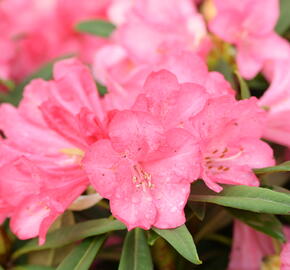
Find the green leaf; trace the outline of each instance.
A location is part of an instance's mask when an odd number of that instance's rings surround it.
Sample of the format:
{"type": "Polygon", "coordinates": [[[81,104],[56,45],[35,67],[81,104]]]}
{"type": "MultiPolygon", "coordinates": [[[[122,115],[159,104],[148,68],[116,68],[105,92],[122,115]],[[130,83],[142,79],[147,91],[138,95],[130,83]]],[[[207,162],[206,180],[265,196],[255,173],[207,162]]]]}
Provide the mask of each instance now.
{"type": "Polygon", "coordinates": [[[242,78],[238,71],[235,71],[235,73],[238,79],[240,87],[240,95],[241,99],[247,99],[251,97],[251,94],[248,86],[244,79],[242,78]]]}
{"type": "Polygon", "coordinates": [[[194,215],[201,221],[203,221],[204,217],[205,217],[206,209],[206,204],[202,202],[189,202],[188,204],[194,215]]]}
{"type": "Polygon", "coordinates": [[[228,207],[236,208],[249,211],[262,213],[277,214],[290,214],[290,195],[283,193],[274,191],[264,188],[245,186],[232,186],[230,187],[225,187],[223,191],[219,194],[207,195],[191,195],[190,198],[191,201],[196,201],[212,203],[228,207]]]}
{"type": "Polygon", "coordinates": [[[290,8],[290,1],[288,0],[280,0],[280,16],[275,28],[275,29],[277,33],[282,34],[290,27],[290,18],[289,14],[290,8]]]}
{"type": "Polygon", "coordinates": [[[97,88],[100,95],[103,96],[108,93],[107,87],[98,82],[97,83],[97,88]]]}
{"type": "Polygon", "coordinates": [[[255,169],[254,170],[255,173],[258,174],[272,173],[281,172],[286,172],[290,171],[290,161],[288,161],[283,163],[282,163],[276,166],[263,168],[255,169]]]}
{"type": "Polygon", "coordinates": [[[19,104],[19,103],[22,98],[22,94],[24,89],[26,85],[30,83],[30,81],[36,78],[40,78],[45,79],[47,80],[51,78],[52,74],[52,71],[53,63],[49,63],[41,68],[41,69],[32,75],[30,76],[18,85],[9,93],[10,94],[6,96],[1,99],[5,102],[11,103],[11,104],[15,105],[15,106],[19,104]]]}
{"type": "Polygon", "coordinates": [[[222,58],[220,58],[217,62],[213,70],[216,71],[217,71],[223,74],[225,78],[231,85],[235,90],[236,87],[235,81],[234,79],[233,72],[232,68],[228,62],[222,58]]]}
{"type": "Polygon", "coordinates": [[[57,58],[49,63],[48,63],[42,67],[37,71],[28,77],[14,88],[13,90],[9,92],[9,95],[1,96],[1,101],[10,103],[16,106],[17,106],[22,98],[23,91],[26,85],[30,83],[33,79],[40,78],[45,79],[43,80],[48,80],[52,78],[52,72],[54,63],[60,60],[62,60],[74,56],[72,55],[68,55],[61,57],[57,58]]]}
{"type": "Polygon", "coordinates": [[[16,266],[11,269],[13,270],[55,270],[55,268],[46,266],[30,265],[23,265],[19,266],[16,266]]]}
{"type": "Polygon", "coordinates": [[[102,235],[94,238],[90,238],[85,240],[74,249],[63,261],[57,268],[56,270],[85,270],[89,269],[102,245],[106,239],[106,235],[102,235]]]}
{"type": "Polygon", "coordinates": [[[173,248],[185,258],[191,262],[195,264],[200,264],[202,263],[199,258],[198,255],[194,241],[190,233],[186,227],[187,226],[183,225],[179,227],[174,229],[165,229],[167,230],[154,228],[152,229],[163,238],[170,244],[171,244],[173,248]]]}
{"type": "Polygon", "coordinates": [[[39,247],[37,239],[34,239],[30,241],[25,245],[21,248],[15,251],[12,258],[16,258],[22,255],[32,251],[41,250],[52,248],[61,247],[74,242],[81,240],[85,238],[102,234],[112,231],[117,230],[122,230],[126,228],[124,224],[117,220],[103,219],[95,219],[97,220],[92,220],[84,222],[78,223],[74,225],[63,227],[48,234],[45,244],[39,247]]]}
{"type": "Polygon", "coordinates": [[[87,20],[89,21],[85,21],[78,23],[75,27],[77,31],[87,33],[98,36],[105,37],[109,37],[116,27],[115,25],[107,21],[101,20],[87,20]]]}
{"type": "Polygon", "coordinates": [[[8,80],[0,78],[0,86],[2,85],[8,89],[11,90],[15,88],[15,84],[14,81],[10,80],[8,80]]]}
{"type": "Polygon", "coordinates": [[[153,270],[153,266],[152,259],[149,247],[143,230],[139,228],[135,229],[127,233],[122,251],[121,258],[118,270],[148,270],[152,269],[153,270]]]}
{"type": "Polygon", "coordinates": [[[268,235],[281,241],[285,241],[285,239],[282,228],[282,225],[278,219],[273,215],[269,214],[255,213],[247,211],[230,208],[226,209],[236,218],[240,220],[256,230],[268,235]]]}
{"type": "Polygon", "coordinates": [[[147,243],[151,246],[153,246],[155,243],[160,237],[159,235],[152,230],[148,230],[150,231],[147,231],[147,243]]]}

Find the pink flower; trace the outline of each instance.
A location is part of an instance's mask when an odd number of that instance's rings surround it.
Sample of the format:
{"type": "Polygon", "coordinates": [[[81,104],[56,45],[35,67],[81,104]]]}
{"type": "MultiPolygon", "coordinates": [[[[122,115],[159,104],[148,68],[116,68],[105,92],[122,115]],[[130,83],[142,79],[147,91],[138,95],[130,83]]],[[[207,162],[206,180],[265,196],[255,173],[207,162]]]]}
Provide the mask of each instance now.
{"type": "Polygon", "coordinates": [[[288,227],[284,227],[284,230],[287,241],[287,243],[283,245],[282,254],[275,254],[274,243],[272,238],[264,234],[259,232],[244,224],[236,220],[234,224],[234,240],[228,270],[256,270],[265,269],[262,266],[266,269],[277,269],[288,270],[290,265],[289,260],[290,257],[286,254],[289,252],[290,242],[288,242],[290,239],[290,230],[288,227]]]}
{"type": "Polygon", "coordinates": [[[167,130],[172,128],[185,127],[189,125],[189,119],[201,111],[207,102],[208,96],[204,88],[198,84],[190,83],[185,83],[179,84],[175,75],[165,70],[161,70],[161,71],[153,73],[146,80],[144,87],[144,94],[139,95],[133,108],[135,110],[149,112],[161,121],[162,124],[167,130]]]}
{"type": "Polygon", "coordinates": [[[56,219],[73,201],[77,197],[84,191],[87,186],[87,179],[77,167],[66,168],[66,170],[57,170],[44,171],[37,167],[31,162],[24,158],[20,158],[1,167],[0,168],[1,177],[0,186],[1,199],[7,204],[5,210],[10,208],[9,216],[11,217],[10,226],[12,231],[21,239],[27,239],[39,236],[39,243],[43,244],[45,240],[45,236],[50,226],[56,219]]]}
{"type": "Polygon", "coordinates": [[[87,67],[74,59],[70,59],[57,63],[54,67],[54,80],[50,81],[36,80],[27,86],[24,93],[24,97],[17,109],[8,104],[2,104],[0,108],[0,128],[8,139],[0,141],[0,190],[1,196],[0,217],[11,216],[11,229],[22,240],[40,235],[40,243],[44,242],[46,232],[52,223],[86,188],[89,182],[87,176],[81,166],[81,160],[84,152],[89,145],[102,138],[106,137],[106,131],[103,125],[105,114],[100,103],[96,87],[87,67]]]}
{"type": "Polygon", "coordinates": [[[153,226],[160,228],[174,228],[183,224],[185,220],[183,209],[190,191],[190,183],[199,176],[199,151],[195,141],[189,133],[181,129],[173,129],[166,132],[159,121],[148,113],[129,111],[115,113],[108,127],[109,139],[97,141],[86,153],[82,164],[89,176],[91,182],[100,195],[110,200],[111,213],[126,224],[129,230],[138,227],[148,229],[153,226]]]}
{"type": "Polygon", "coordinates": [[[258,0],[254,1],[248,0],[241,0],[237,5],[237,1],[227,0],[215,0],[214,2],[217,9],[217,14],[210,23],[210,30],[227,42],[234,44],[237,49],[237,62],[241,75],[248,79],[253,78],[262,68],[267,60],[280,59],[287,57],[290,53],[287,41],[284,40],[277,34],[273,30],[279,15],[278,0],[258,0]]]}
{"type": "Polygon", "coordinates": [[[286,270],[290,269],[290,229],[289,227],[285,227],[284,229],[284,233],[286,237],[287,241],[284,245],[283,244],[280,260],[281,258],[281,270],[286,270]]]}
{"type": "MultiPolygon", "coordinates": [[[[39,68],[48,62],[58,57],[71,54],[74,54],[87,63],[90,63],[95,51],[106,43],[105,39],[79,33],[75,31],[75,25],[82,20],[97,18],[105,18],[106,9],[108,5],[108,1],[82,1],[78,2],[70,0],[53,0],[49,1],[23,0],[18,1],[12,0],[6,0],[0,2],[0,17],[1,15],[0,29],[6,43],[11,43],[9,50],[13,51],[13,57],[9,58],[8,78],[18,81],[23,79],[28,75],[34,72],[39,68]],[[42,31],[43,24],[46,26],[46,30],[42,31]],[[19,13],[19,16],[15,16],[15,12],[19,13]]],[[[0,73],[3,66],[8,64],[0,57],[0,73]]]]}
{"type": "Polygon", "coordinates": [[[288,70],[290,63],[290,58],[287,59],[273,62],[266,65],[265,73],[271,83],[270,87],[267,90],[264,95],[260,98],[259,103],[262,106],[266,107],[267,113],[267,123],[264,135],[265,138],[277,143],[290,147],[290,143],[289,139],[290,133],[290,125],[289,121],[290,111],[290,78],[288,70]]]}
{"type": "Polygon", "coordinates": [[[144,91],[143,86],[147,78],[152,71],[159,71],[165,69],[173,73],[177,78],[179,83],[193,83],[205,87],[207,93],[215,97],[225,95],[234,95],[235,92],[221,74],[217,72],[209,72],[204,60],[192,52],[185,51],[175,52],[165,56],[159,63],[151,64],[142,64],[134,63],[128,56],[125,50],[121,46],[112,45],[106,46],[100,49],[95,60],[94,69],[94,73],[97,79],[107,86],[109,92],[104,99],[104,105],[108,110],[115,109],[129,109],[134,103],[137,96],[144,91]]]}
{"type": "Polygon", "coordinates": [[[201,151],[203,156],[201,178],[204,180],[208,187],[217,192],[222,189],[217,183],[240,185],[259,186],[259,180],[252,171],[252,168],[257,168],[269,166],[274,164],[272,149],[265,143],[260,140],[263,130],[265,122],[265,113],[257,105],[257,101],[254,97],[248,100],[236,101],[230,96],[226,96],[218,98],[210,99],[204,109],[191,120],[193,125],[192,134],[196,134],[200,139],[201,151]]]}
{"type": "Polygon", "coordinates": [[[206,35],[206,29],[202,17],[196,13],[193,3],[187,0],[183,0],[178,2],[174,1],[157,2],[152,0],[143,2],[143,0],[136,3],[127,15],[127,20],[119,27],[114,35],[114,40],[128,51],[129,55],[136,61],[142,63],[153,63],[160,60],[164,54],[179,49],[185,49],[197,51],[200,43],[206,35]]]}

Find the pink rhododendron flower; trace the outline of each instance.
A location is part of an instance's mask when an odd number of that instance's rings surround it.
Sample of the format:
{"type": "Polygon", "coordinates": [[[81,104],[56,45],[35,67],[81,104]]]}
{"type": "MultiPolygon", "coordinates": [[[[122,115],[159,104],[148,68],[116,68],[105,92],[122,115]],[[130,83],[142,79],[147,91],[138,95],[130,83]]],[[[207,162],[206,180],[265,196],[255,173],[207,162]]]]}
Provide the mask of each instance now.
{"type": "Polygon", "coordinates": [[[289,260],[290,256],[287,256],[287,252],[289,252],[290,242],[290,230],[288,227],[284,227],[284,231],[287,241],[287,243],[283,245],[283,248],[281,254],[276,254],[274,247],[274,240],[270,237],[260,232],[256,231],[250,227],[238,221],[235,221],[234,226],[234,240],[228,270],[252,270],[271,269],[275,269],[288,270],[290,265],[289,260]]]}
{"type": "Polygon", "coordinates": [[[129,230],[138,227],[148,229],[153,226],[160,228],[174,228],[183,224],[185,220],[183,209],[186,203],[190,190],[190,183],[199,176],[199,148],[192,136],[183,129],[172,129],[167,132],[158,120],[148,113],[129,111],[115,113],[110,123],[108,129],[109,138],[105,140],[99,140],[87,152],[83,161],[83,165],[93,185],[100,195],[110,200],[110,207],[113,215],[125,223],[129,230]]]}
{"type": "Polygon", "coordinates": [[[263,130],[266,117],[265,112],[257,106],[257,101],[255,97],[248,100],[236,101],[232,96],[224,96],[222,97],[210,99],[208,103],[202,111],[192,118],[193,129],[192,133],[200,137],[201,152],[203,156],[201,178],[204,180],[208,187],[217,192],[222,189],[217,183],[240,185],[259,186],[259,180],[252,171],[252,168],[259,168],[274,165],[272,149],[265,143],[260,140],[263,130]]]}
{"type": "Polygon", "coordinates": [[[143,63],[153,63],[162,58],[164,54],[177,49],[189,49],[197,51],[202,39],[206,36],[206,30],[201,17],[196,12],[192,3],[186,0],[183,0],[178,2],[174,1],[157,2],[155,1],[138,1],[127,15],[126,22],[119,27],[114,35],[114,40],[126,49],[132,58],[136,61],[143,63]],[[201,21],[200,24],[195,20],[201,21]],[[139,46],[135,46],[137,42],[139,46]]]}
{"type": "Polygon", "coordinates": [[[273,30],[278,18],[279,13],[278,0],[258,0],[254,1],[248,0],[237,1],[227,0],[213,0],[217,10],[216,15],[209,25],[211,31],[227,42],[234,44],[237,49],[237,62],[241,75],[248,79],[253,78],[263,67],[267,60],[282,59],[289,56],[290,53],[288,43],[277,34],[273,30]]]}
{"type": "Polygon", "coordinates": [[[284,233],[287,240],[287,242],[283,245],[280,257],[281,263],[281,270],[286,270],[290,269],[290,228],[288,227],[284,227],[284,233]]]}
{"type": "Polygon", "coordinates": [[[92,143],[107,136],[102,123],[104,116],[95,84],[87,68],[76,60],[71,59],[56,63],[54,69],[54,81],[44,81],[40,79],[35,80],[26,87],[23,99],[17,109],[8,104],[2,104],[0,108],[0,128],[8,139],[0,141],[0,169],[1,203],[0,212],[5,216],[11,216],[11,228],[19,238],[26,239],[40,235],[40,244],[44,241],[46,232],[53,221],[84,191],[88,184],[88,179],[80,164],[84,150],[92,143]],[[13,193],[10,189],[13,184],[13,193]]]}
{"type": "Polygon", "coordinates": [[[152,70],[157,71],[165,69],[171,72],[175,75],[180,83],[193,83],[205,87],[207,93],[213,96],[234,95],[235,92],[221,74],[217,72],[209,72],[204,60],[192,52],[182,51],[173,53],[164,58],[161,62],[154,64],[139,65],[130,59],[123,48],[119,46],[112,45],[106,46],[99,50],[94,66],[94,74],[100,82],[108,86],[109,93],[104,98],[104,104],[107,109],[129,109],[134,103],[137,96],[144,91],[143,85],[152,70]]]}
{"type": "Polygon", "coordinates": [[[290,133],[290,125],[289,121],[290,111],[290,79],[289,72],[290,58],[287,59],[267,64],[265,72],[271,83],[270,87],[269,87],[265,93],[260,99],[259,104],[262,106],[266,107],[267,113],[268,113],[267,124],[264,134],[265,138],[280,144],[290,147],[290,143],[289,139],[290,133]]]}
{"type": "Polygon", "coordinates": [[[144,87],[144,94],[139,95],[133,107],[134,110],[149,112],[161,121],[162,125],[168,129],[181,127],[185,127],[189,125],[189,119],[201,111],[204,107],[208,98],[205,88],[197,84],[187,83],[179,84],[175,75],[166,70],[162,70],[151,74],[146,81],[144,87]]]}
{"type": "Polygon", "coordinates": [[[56,170],[44,171],[37,167],[31,162],[24,158],[21,158],[0,167],[1,178],[0,185],[0,192],[2,201],[6,203],[5,210],[9,209],[8,217],[11,217],[10,225],[13,232],[21,239],[26,239],[38,236],[40,244],[44,243],[46,234],[50,226],[60,214],[62,214],[65,210],[73,201],[77,197],[84,191],[87,185],[87,178],[76,168],[71,167],[60,171],[56,170]]]}
{"type": "MultiPolygon", "coordinates": [[[[8,78],[19,81],[39,68],[46,63],[58,57],[70,54],[75,54],[84,61],[88,63],[97,49],[106,43],[104,39],[75,32],[74,26],[82,20],[97,18],[105,18],[106,11],[109,1],[89,1],[77,2],[69,0],[55,0],[49,1],[23,0],[19,1],[11,0],[5,0],[0,2],[0,17],[1,15],[0,29],[6,42],[11,43],[9,50],[13,52],[9,60],[8,73],[8,78]],[[17,11],[20,16],[14,16],[17,11]],[[42,30],[44,24],[45,26],[45,31],[42,30]]],[[[0,61],[0,70],[7,65],[7,62],[3,61],[1,56],[0,61]]]]}

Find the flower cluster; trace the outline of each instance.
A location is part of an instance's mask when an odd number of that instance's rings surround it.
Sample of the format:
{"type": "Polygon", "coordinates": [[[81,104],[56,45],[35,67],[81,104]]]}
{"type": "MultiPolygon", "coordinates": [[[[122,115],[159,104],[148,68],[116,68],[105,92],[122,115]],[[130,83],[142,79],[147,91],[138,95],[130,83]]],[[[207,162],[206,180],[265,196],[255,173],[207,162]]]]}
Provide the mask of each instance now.
{"type": "Polygon", "coordinates": [[[0,126],[7,138],[1,143],[1,178],[1,198],[4,206],[1,213],[5,217],[10,212],[12,230],[21,238],[34,237],[38,235],[43,239],[48,228],[58,215],[64,211],[84,190],[90,182],[100,195],[110,200],[110,205],[113,215],[124,222],[129,228],[140,227],[147,229],[153,226],[160,228],[174,228],[183,224],[185,220],[183,210],[190,191],[190,183],[201,177],[209,187],[217,192],[222,189],[219,183],[256,186],[260,183],[251,169],[273,165],[272,149],[260,140],[267,113],[258,107],[256,98],[237,102],[228,87],[219,93],[215,80],[205,70],[206,83],[202,84],[187,82],[180,83],[174,74],[166,70],[150,73],[133,106],[124,110],[106,110],[106,105],[100,98],[89,70],[77,60],[71,59],[58,62],[54,68],[54,80],[46,81],[39,79],[34,81],[26,87],[23,99],[17,109],[7,103],[1,106],[0,126]],[[35,232],[26,232],[24,224],[35,227],[35,232]],[[11,200],[11,185],[15,194],[16,200],[11,200]],[[253,132],[248,133],[249,124],[253,132]]]}
{"type": "MultiPolygon", "coordinates": [[[[3,0],[0,4],[0,46],[6,53],[0,56],[0,81],[11,80],[18,82],[52,59],[73,53],[75,57],[54,63],[52,80],[36,79],[27,84],[18,108],[4,102],[0,108],[0,221],[10,218],[11,231],[21,239],[39,237],[40,244],[44,243],[48,230],[54,222],[91,185],[99,195],[109,201],[111,214],[125,224],[129,230],[139,227],[147,230],[153,227],[164,229],[175,228],[186,223],[184,209],[191,191],[191,184],[200,178],[211,191],[218,193],[223,189],[222,184],[233,185],[260,186],[260,182],[253,169],[274,166],[275,161],[272,148],[263,138],[290,148],[290,75],[288,71],[290,60],[290,47],[288,42],[273,31],[279,15],[277,0],[236,1],[232,0],[195,1],[185,0],[175,1],[138,0],[84,1],[62,0],[29,1],[3,0]],[[260,71],[271,85],[260,99],[253,97],[243,100],[221,73],[209,70],[206,61],[211,58],[217,40],[228,43],[230,56],[236,61],[238,72],[246,79],[253,79],[260,71]],[[85,19],[102,19],[114,23],[116,28],[107,39],[77,32],[75,25],[85,19]],[[96,82],[106,87],[108,92],[103,96],[99,95],[96,82]],[[15,17],[15,10],[23,11],[15,17]],[[206,8],[210,15],[204,16],[206,8]]],[[[255,253],[251,254],[256,265],[260,265],[263,256],[274,254],[270,239],[265,240],[270,245],[258,247],[261,236],[236,221],[234,247],[229,270],[248,269],[244,251],[249,245],[240,245],[251,237],[256,241],[255,253]],[[242,257],[243,263],[236,264],[242,257]]],[[[285,245],[281,259],[285,265],[283,269],[289,269],[289,245],[285,245]]]]}

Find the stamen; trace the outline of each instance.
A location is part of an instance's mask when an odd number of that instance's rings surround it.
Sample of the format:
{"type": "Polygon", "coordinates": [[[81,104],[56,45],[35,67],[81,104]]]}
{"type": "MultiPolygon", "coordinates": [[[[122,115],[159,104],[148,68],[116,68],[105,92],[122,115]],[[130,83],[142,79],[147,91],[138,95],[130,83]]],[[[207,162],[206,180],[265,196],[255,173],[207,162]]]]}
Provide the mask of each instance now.
{"type": "Polygon", "coordinates": [[[213,160],[215,161],[221,161],[232,160],[238,158],[243,152],[243,150],[240,151],[236,154],[235,155],[223,158],[219,158],[213,160]]]}
{"type": "Polygon", "coordinates": [[[151,181],[152,176],[137,165],[133,165],[134,173],[135,174],[132,178],[133,183],[135,184],[136,188],[138,188],[142,187],[142,189],[145,193],[147,187],[151,189],[155,188],[151,181]]]}
{"type": "Polygon", "coordinates": [[[59,150],[60,152],[69,156],[79,156],[83,157],[84,155],[84,151],[80,150],[82,149],[76,148],[64,148],[59,150]]]}

